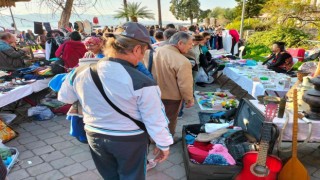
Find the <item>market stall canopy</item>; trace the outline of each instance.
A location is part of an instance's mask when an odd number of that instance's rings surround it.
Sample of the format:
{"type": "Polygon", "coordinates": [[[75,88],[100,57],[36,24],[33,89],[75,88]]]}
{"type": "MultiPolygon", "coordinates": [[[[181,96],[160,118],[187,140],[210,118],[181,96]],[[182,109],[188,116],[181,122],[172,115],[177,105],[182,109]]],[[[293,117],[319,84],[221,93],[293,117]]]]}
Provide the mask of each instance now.
{"type": "Polygon", "coordinates": [[[8,7],[15,6],[15,3],[18,2],[28,2],[31,0],[0,0],[0,7],[8,7]]]}

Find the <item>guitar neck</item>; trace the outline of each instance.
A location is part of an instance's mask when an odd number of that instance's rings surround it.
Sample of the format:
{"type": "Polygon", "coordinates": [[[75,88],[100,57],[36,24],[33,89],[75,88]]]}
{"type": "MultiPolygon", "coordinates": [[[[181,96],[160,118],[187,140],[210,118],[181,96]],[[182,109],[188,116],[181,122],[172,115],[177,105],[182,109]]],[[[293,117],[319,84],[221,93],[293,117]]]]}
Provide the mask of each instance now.
{"type": "Polygon", "coordinates": [[[264,141],[260,142],[258,155],[257,164],[257,165],[264,166],[266,165],[266,161],[268,153],[269,146],[269,142],[265,142],[264,141]]]}
{"type": "Polygon", "coordinates": [[[263,124],[263,130],[262,128],[261,138],[258,156],[257,163],[257,164],[261,166],[265,166],[266,164],[267,154],[268,156],[269,143],[271,139],[271,135],[272,123],[273,119],[276,115],[278,105],[274,103],[270,103],[266,105],[265,120],[263,124]]]}
{"type": "Polygon", "coordinates": [[[293,124],[292,141],[292,157],[297,157],[297,142],[298,126],[298,110],[297,93],[297,89],[294,89],[293,94],[293,107],[294,111],[293,120],[293,124]]]}

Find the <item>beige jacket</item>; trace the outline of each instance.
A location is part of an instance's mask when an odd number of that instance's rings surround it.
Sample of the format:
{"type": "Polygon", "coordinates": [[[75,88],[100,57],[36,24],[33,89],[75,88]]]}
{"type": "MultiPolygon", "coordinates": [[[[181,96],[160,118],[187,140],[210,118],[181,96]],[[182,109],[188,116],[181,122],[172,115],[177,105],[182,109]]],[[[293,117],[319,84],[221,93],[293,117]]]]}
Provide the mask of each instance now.
{"type": "MultiPolygon", "coordinates": [[[[171,45],[166,45],[156,49],[154,54],[153,59],[152,73],[161,90],[161,98],[171,100],[185,100],[186,102],[190,101],[194,101],[193,94],[193,83],[192,70],[192,66],[189,60],[183,55],[180,52],[177,48],[171,45]]],[[[148,67],[149,57],[149,52],[150,51],[146,52],[143,61],[147,68],[148,67]]]]}

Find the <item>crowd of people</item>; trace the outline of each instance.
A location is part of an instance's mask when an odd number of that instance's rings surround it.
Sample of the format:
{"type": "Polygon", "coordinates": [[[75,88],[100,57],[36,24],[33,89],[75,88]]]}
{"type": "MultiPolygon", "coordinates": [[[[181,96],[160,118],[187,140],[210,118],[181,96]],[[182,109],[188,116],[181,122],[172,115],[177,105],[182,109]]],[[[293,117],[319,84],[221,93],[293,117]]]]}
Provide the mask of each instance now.
{"type": "MultiPolygon", "coordinates": [[[[154,167],[156,163],[164,161],[169,156],[170,146],[180,140],[175,134],[178,116],[182,116],[182,107],[189,108],[195,104],[193,95],[196,75],[201,66],[207,73],[217,66],[208,50],[222,48],[222,27],[211,28],[199,27],[195,25],[188,27],[169,24],[163,29],[157,26],[146,27],[138,23],[129,22],[115,28],[98,29],[88,37],[83,37],[82,32],[74,31],[68,34],[66,38],[61,38],[64,35],[57,31],[45,32],[37,38],[29,31],[20,35],[21,43],[25,39],[39,44],[46,49],[47,57],[63,59],[65,77],[58,94],[58,100],[68,104],[74,104],[68,112],[73,112],[81,106],[81,113],[69,113],[76,114],[83,122],[87,140],[90,146],[92,157],[99,172],[103,178],[118,179],[145,179],[146,173],[146,163],[148,168],[154,167]],[[154,160],[147,160],[149,137],[155,144],[154,154],[156,155],[154,160]],[[94,64],[80,62],[89,58],[97,59],[94,64]]],[[[2,33],[0,43],[0,68],[8,70],[25,66],[23,61],[29,50],[28,48],[17,49],[15,36],[9,33],[2,33]]],[[[288,63],[283,43],[276,43],[274,47],[274,55],[267,60],[269,68],[287,68],[284,63],[288,63]],[[283,63],[280,59],[286,59],[283,63]]]]}

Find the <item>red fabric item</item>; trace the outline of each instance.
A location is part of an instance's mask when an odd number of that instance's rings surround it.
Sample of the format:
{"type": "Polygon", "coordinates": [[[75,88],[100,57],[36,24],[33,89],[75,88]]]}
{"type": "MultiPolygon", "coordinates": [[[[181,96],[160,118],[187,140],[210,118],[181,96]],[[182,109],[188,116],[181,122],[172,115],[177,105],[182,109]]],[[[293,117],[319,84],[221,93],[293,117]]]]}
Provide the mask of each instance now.
{"type": "Polygon", "coordinates": [[[87,51],[87,50],[84,44],[80,41],[72,41],[70,40],[59,46],[59,47],[55,53],[55,57],[59,57],[64,46],[64,51],[62,55],[62,59],[64,60],[65,66],[67,68],[72,68],[77,66],[79,62],[79,59],[82,58],[87,51]]]}
{"type": "Polygon", "coordinates": [[[188,146],[188,150],[190,158],[191,159],[193,159],[198,162],[202,164],[207,156],[208,156],[209,152],[207,151],[205,151],[193,146],[188,146]]]}
{"type": "Polygon", "coordinates": [[[235,39],[235,42],[239,42],[240,38],[240,36],[237,30],[233,29],[231,29],[230,28],[229,33],[233,38],[234,41],[235,39]]]}
{"type": "Polygon", "coordinates": [[[201,142],[195,141],[193,145],[193,146],[205,151],[209,152],[209,151],[213,149],[213,144],[212,144],[209,142],[201,142]]]}
{"type": "Polygon", "coordinates": [[[93,20],[94,25],[95,24],[99,24],[98,17],[94,17],[93,20]]]}
{"type": "Polygon", "coordinates": [[[306,49],[298,48],[288,48],[286,51],[290,54],[292,54],[290,55],[294,58],[298,58],[297,59],[302,62],[304,60],[305,50],[306,49]]]}
{"type": "Polygon", "coordinates": [[[54,114],[61,114],[66,115],[72,105],[73,104],[66,104],[62,106],[57,108],[53,108],[51,109],[54,114]]]}

